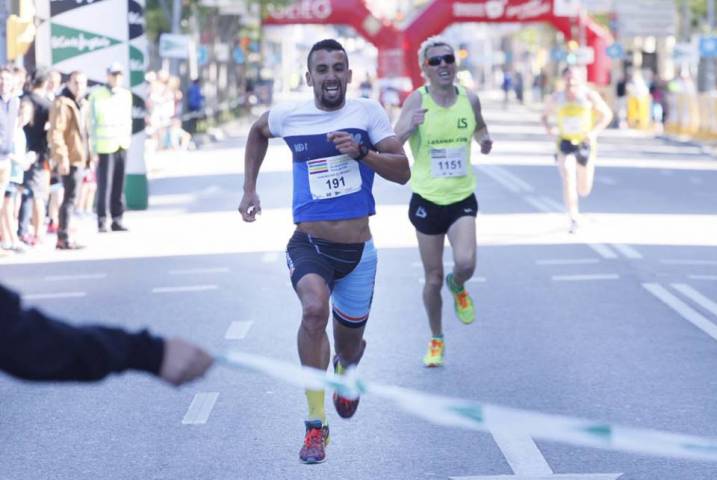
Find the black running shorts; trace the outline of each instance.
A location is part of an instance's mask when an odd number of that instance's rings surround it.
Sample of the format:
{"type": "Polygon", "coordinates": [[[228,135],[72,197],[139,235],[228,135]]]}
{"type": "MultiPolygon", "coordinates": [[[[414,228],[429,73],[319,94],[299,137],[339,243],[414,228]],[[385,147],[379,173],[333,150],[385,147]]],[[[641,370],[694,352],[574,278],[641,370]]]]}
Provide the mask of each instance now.
{"type": "Polygon", "coordinates": [[[414,192],[409,205],[409,219],[419,233],[430,235],[446,234],[451,225],[459,218],[465,216],[469,216],[476,217],[478,210],[478,203],[474,193],[459,202],[447,205],[439,205],[429,201],[414,192]]]}
{"type": "Polygon", "coordinates": [[[559,151],[565,155],[574,154],[577,162],[582,166],[586,166],[589,160],[591,147],[589,141],[584,141],[576,144],[569,140],[565,139],[561,139],[559,143],[559,151]]]}

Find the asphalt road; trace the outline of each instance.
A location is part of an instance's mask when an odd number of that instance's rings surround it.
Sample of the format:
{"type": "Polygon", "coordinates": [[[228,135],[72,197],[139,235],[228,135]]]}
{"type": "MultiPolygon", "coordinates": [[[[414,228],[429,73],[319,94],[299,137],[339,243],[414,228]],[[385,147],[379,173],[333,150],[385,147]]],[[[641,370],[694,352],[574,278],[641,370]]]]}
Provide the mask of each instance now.
{"type": "MultiPolygon", "coordinates": [[[[359,371],[363,379],[517,408],[717,438],[717,163],[696,147],[633,132],[609,131],[602,138],[594,193],[580,203],[586,220],[578,235],[569,235],[561,204],[559,176],[551,158],[552,144],[542,133],[536,112],[520,106],[505,111],[488,100],[485,113],[496,143],[492,155],[474,159],[478,177],[478,268],[469,288],[477,304],[478,321],[466,327],[454,319],[448,296],[443,294],[447,353],[445,368],[425,370],[420,362],[430,335],[420,298],[422,271],[406,209],[411,189],[376,180],[378,212],[372,223],[379,254],[377,289],[367,332],[368,347],[359,371]]],[[[138,373],[116,376],[96,384],[31,384],[0,375],[0,479],[313,479],[317,478],[400,479],[507,476],[514,478],[608,479],[641,480],[711,480],[717,477],[717,464],[593,449],[566,444],[434,426],[367,394],[351,421],[340,420],[327,400],[332,437],[325,465],[301,466],[297,454],[303,438],[304,395],[300,389],[263,376],[218,366],[203,380],[176,390],[138,373]]],[[[0,258],[0,281],[21,291],[26,302],[79,325],[97,322],[188,337],[217,353],[230,348],[297,363],[295,339],[300,313],[284,264],[283,248],[291,232],[290,201],[291,172],[287,148],[273,141],[258,185],[265,212],[255,225],[242,224],[236,209],[241,193],[244,137],[238,136],[201,151],[151,158],[151,209],[127,214],[128,234],[96,235],[90,219],[81,220],[80,236],[89,248],[80,252],[55,252],[47,245],[27,254],[0,258]]]]}

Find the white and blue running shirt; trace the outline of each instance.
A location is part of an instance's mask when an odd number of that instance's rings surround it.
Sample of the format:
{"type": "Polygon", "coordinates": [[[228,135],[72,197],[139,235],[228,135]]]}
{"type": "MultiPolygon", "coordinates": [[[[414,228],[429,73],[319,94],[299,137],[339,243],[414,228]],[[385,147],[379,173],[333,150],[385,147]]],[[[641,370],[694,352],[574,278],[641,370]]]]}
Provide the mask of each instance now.
{"type": "Polygon", "coordinates": [[[353,219],[375,214],[375,203],[372,193],[374,171],[355,159],[341,154],[327,136],[328,132],[343,131],[352,134],[357,142],[373,149],[375,145],[386,138],[394,135],[388,116],[378,102],[370,99],[347,99],[344,107],[335,111],[324,111],[317,108],[312,100],[304,103],[279,105],[269,110],[268,125],[272,136],[283,138],[291,150],[293,158],[293,223],[353,219]]]}

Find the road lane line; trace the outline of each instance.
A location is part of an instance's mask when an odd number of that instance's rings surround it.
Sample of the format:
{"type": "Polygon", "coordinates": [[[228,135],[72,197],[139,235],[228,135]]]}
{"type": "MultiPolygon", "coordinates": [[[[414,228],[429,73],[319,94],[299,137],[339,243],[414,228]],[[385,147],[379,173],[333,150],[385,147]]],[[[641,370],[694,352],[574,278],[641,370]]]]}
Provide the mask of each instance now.
{"type": "MultiPolygon", "coordinates": [[[[444,261],[443,263],[444,267],[448,267],[452,268],[454,266],[454,262],[452,261],[444,261]]],[[[423,267],[423,263],[419,261],[420,262],[412,262],[411,266],[416,268],[420,267],[422,268],[423,267]]]]}
{"type": "Polygon", "coordinates": [[[513,193],[518,193],[521,191],[521,187],[510,179],[507,179],[494,169],[495,167],[482,166],[481,171],[487,175],[495,181],[513,193]]]}
{"type": "Polygon", "coordinates": [[[710,280],[714,281],[717,280],[717,275],[707,275],[691,274],[693,275],[688,275],[688,278],[695,280],[710,280]]]}
{"type": "Polygon", "coordinates": [[[564,205],[556,201],[549,197],[545,196],[541,196],[541,200],[547,205],[554,209],[557,212],[563,212],[566,210],[565,209],[564,205]]]}
{"type": "Polygon", "coordinates": [[[590,258],[582,258],[578,259],[544,259],[536,260],[536,265],[544,266],[559,265],[575,265],[592,264],[596,264],[600,262],[600,259],[590,258]]]}
{"type": "Polygon", "coordinates": [[[627,258],[632,259],[641,259],[644,257],[638,251],[629,245],[625,244],[611,244],[613,248],[627,258]]]}
{"type": "Polygon", "coordinates": [[[196,394],[191,403],[182,421],[182,424],[189,425],[198,425],[206,423],[216,402],[220,392],[205,392],[196,394]]]}
{"type": "Polygon", "coordinates": [[[649,292],[660,300],[688,321],[717,341],[717,326],[691,307],[675,296],[659,284],[653,283],[642,283],[643,287],[649,292]]]}
{"type": "Polygon", "coordinates": [[[98,273],[94,274],[76,274],[54,275],[49,275],[44,277],[43,281],[54,281],[77,280],[85,280],[102,279],[107,277],[107,273],[98,273]]]}
{"type": "Polygon", "coordinates": [[[245,338],[254,322],[250,321],[233,321],[229,326],[225,334],[225,339],[230,340],[239,340],[245,338]]]}
{"type": "Polygon", "coordinates": [[[190,292],[205,291],[218,289],[218,285],[195,285],[191,286],[164,287],[156,287],[152,289],[152,293],[169,293],[190,292]]]}
{"type": "Polygon", "coordinates": [[[22,299],[30,301],[33,300],[58,299],[71,298],[80,298],[86,296],[86,292],[60,292],[56,293],[46,293],[30,294],[22,295],[22,299]]]}
{"type": "Polygon", "coordinates": [[[542,212],[548,213],[552,213],[553,211],[550,206],[543,203],[538,197],[532,196],[524,196],[523,199],[528,203],[538,210],[542,212]]]}
{"type": "Polygon", "coordinates": [[[605,280],[615,280],[621,277],[617,274],[578,274],[576,275],[553,275],[552,278],[553,281],[582,281],[605,280]]]}
{"type": "Polygon", "coordinates": [[[687,284],[677,283],[671,283],[672,287],[697,304],[717,317],[717,303],[702,294],[687,284]]]}
{"type": "MultiPolygon", "coordinates": [[[[474,276],[465,282],[468,283],[482,283],[486,282],[486,278],[484,277],[476,277],[474,276]]],[[[419,284],[425,284],[425,277],[419,277],[418,280],[419,284]]]]}
{"type": "Polygon", "coordinates": [[[495,429],[491,429],[491,433],[497,445],[508,463],[515,474],[519,476],[527,475],[530,476],[551,476],[553,472],[535,443],[530,436],[524,434],[503,432],[495,429]]]}
{"type": "Polygon", "coordinates": [[[616,480],[623,474],[619,473],[615,474],[588,474],[555,474],[548,476],[523,476],[501,475],[473,476],[452,476],[448,478],[451,480],[535,480],[616,480]]]}
{"type": "Polygon", "coordinates": [[[507,170],[506,168],[498,166],[493,166],[496,172],[515,184],[524,191],[529,192],[533,192],[534,188],[528,183],[521,178],[507,170]]]}
{"type": "Polygon", "coordinates": [[[169,273],[171,275],[188,275],[199,274],[222,273],[228,273],[231,269],[224,267],[218,267],[214,268],[198,268],[190,269],[170,270],[169,273]]]}
{"type": "Polygon", "coordinates": [[[587,245],[602,257],[606,259],[614,259],[618,257],[616,253],[606,245],[597,243],[589,243],[587,245]]]}
{"type": "Polygon", "coordinates": [[[717,260],[710,260],[688,259],[661,259],[660,263],[664,264],[673,265],[717,265],[717,260]]]}

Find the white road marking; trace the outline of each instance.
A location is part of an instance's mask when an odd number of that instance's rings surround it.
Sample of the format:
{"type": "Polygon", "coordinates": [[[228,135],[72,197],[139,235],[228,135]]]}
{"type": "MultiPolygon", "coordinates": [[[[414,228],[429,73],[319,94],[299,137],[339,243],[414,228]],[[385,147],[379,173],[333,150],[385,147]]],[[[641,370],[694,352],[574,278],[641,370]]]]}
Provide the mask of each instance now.
{"type": "MultiPolygon", "coordinates": [[[[514,193],[520,193],[523,189],[523,185],[513,177],[506,174],[505,170],[499,170],[499,167],[491,166],[485,166],[480,170],[507,189],[514,193]]],[[[532,187],[528,186],[530,188],[525,191],[533,191],[532,187]]]]}
{"type": "Polygon", "coordinates": [[[545,196],[541,196],[541,200],[547,205],[557,212],[563,212],[566,210],[565,209],[564,205],[556,201],[549,197],[545,196]]]}
{"type": "Polygon", "coordinates": [[[547,476],[530,476],[520,475],[522,476],[504,475],[476,476],[458,476],[448,477],[452,480],[617,480],[622,474],[620,473],[616,474],[612,473],[610,474],[555,474],[547,476]]]}
{"type": "Polygon", "coordinates": [[[535,443],[530,436],[516,433],[503,432],[492,430],[490,431],[495,441],[514,473],[520,476],[524,475],[537,476],[551,476],[553,472],[535,443]]]}
{"type": "Polygon", "coordinates": [[[604,474],[555,474],[530,436],[515,432],[502,432],[492,429],[491,433],[498,447],[515,475],[462,476],[456,476],[448,477],[452,480],[585,480],[617,480],[622,474],[618,473],[604,474]]]}
{"type": "Polygon", "coordinates": [[[694,274],[692,275],[688,275],[688,278],[695,280],[711,280],[716,281],[717,279],[717,275],[704,275],[694,274]]]}
{"type": "MultiPolygon", "coordinates": [[[[469,279],[466,283],[482,283],[486,282],[486,278],[484,277],[476,277],[474,276],[469,279]]],[[[425,278],[421,276],[418,280],[419,284],[425,284],[425,278]]]]}
{"type": "Polygon", "coordinates": [[[523,199],[538,210],[542,212],[549,213],[553,212],[553,209],[548,205],[544,203],[540,198],[533,196],[524,196],[523,199]]]}
{"type": "Polygon", "coordinates": [[[617,274],[578,274],[576,275],[553,275],[552,278],[553,281],[582,281],[605,280],[615,280],[621,277],[617,274]]]}
{"type": "Polygon", "coordinates": [[[597,243],[593,244],[593,243],[586,244],[602,257],[606,259],[613,259],[619,256],[606,245],[597,243]]]}
{"type": "Polygon", "coordinates": [[[230,340],[239,340],[245,338],[254,322],[250,321],[233,321],[229,326],[225,334],[225,339],[230,340]]]}
{"type": "Polygon", "coordinates": [[[152,289],[152,293],[169,293],[190,292],[205,291],[218,289],[218,285],[194,285],[190,286],[164,287],[157,287],[152,289]]]}
{"type": "Polygon", "coordinates": [[[534,188],[528,183],[516,175],[512,173],[503,167],[497,166],[493,166],[495,172],[514,183],[525,192],[533,192],[534,188]]]}
{"type": "Polygon", "coordinates": [[[679,283],[671,283],[672,287],[697,304],[717,317],[717,303],[702,294],[687,284],[679,283]]]}
{"type": "Polygon", "coordinates": [[[198,425],[206,423],[219,395],[219,392],[206,392],[196,394],[191,403],[182,421],[182,424],[189,425],[198,425]]]}
{"type": "Polygon", "coordinates": [[[675,296],[659,284],[653,283],[642,283],[644,288],[695,326],[717,341],[717,325],[711,322],[705,317],[675,296]]]}
{"type": "Polygon", "coordinates": [[[48,293],[30,294],[22,295],[22,299],[30,301],[31,300],[60,299],[67,298],[78,298],[86,296],[86,292],[60,292],[56,293],[48,293]]]}
{"type": "Polygon", "coordinates": [[[55,281],[78,280],[87,280],[102,279],[107,277],[107,273],[99,273],[95,274],[77,274],[55,275],[49,275],[44,277],[43,281],[55,281]]]}
{"type": "Polygon", "coordinates": [[[579,259],[544,259],[536,260],[536,265],[544,266],[557,265],[569,265],[592,264],[596,264],[600,262],[600,259],[590,258],[583,258],[579,259]]]}
{"type": "MultiPolygon", "coordinates": [[[[423,263],[420,261],[416,262],[412,262],[411,265],[413,268],[423,267],[423,263]]],[[[444,261],[443,263],[444,267],[448,267],[452,268],[454,266],[454,262],[452,261],[444,261]]]]}
{"type": "Polygon", "coordinates": [[[613,186],[617,184],[617,182],[613,177],[602,175],[595,177],[595,181],[598,183],[610,186],[613,186]]]}
{"type": "Polygon", "coordinates": [[[612,244],[612,247],[615,249],[627,258],[632,259],[641,259],[644,257],[638,251],[629,245],[623,244],[612,244]]]}
{"type": "Polygon", "coordinates": [[[717,260],[710,260],[688,259],[661,259],[660,263],[671,265],[717,265],[717,260]]]}
{"type": "Polygon", "coordinates": [[[169,273],[171,275],[190,275],[199,274],[222,273],[227,273],[230,271],[229,268],[223,267],[217,267],[215,268],[198,268],[190,269],[170,270],[169,273]]]}

